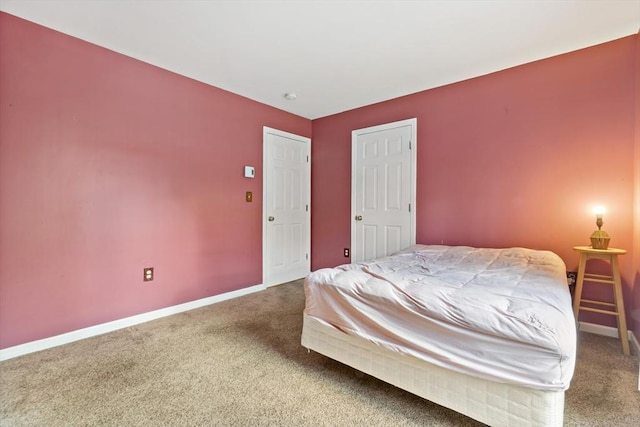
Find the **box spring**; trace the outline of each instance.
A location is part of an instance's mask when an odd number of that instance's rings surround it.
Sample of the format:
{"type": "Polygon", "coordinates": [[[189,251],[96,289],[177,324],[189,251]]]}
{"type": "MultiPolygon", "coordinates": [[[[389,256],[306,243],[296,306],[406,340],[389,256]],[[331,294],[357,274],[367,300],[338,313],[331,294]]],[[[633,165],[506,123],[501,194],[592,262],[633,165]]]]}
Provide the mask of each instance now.
{"type": "Polygon", "coordinates": [[[303,320],[302,345],[307,348],[421,397],[492,426],[562,426],[564,411],[564,391],[544,391],[490,381],[481,379],[442,368],[411,356],[396,353],[358,337],[345,334],[305,313],[303,320]]]}

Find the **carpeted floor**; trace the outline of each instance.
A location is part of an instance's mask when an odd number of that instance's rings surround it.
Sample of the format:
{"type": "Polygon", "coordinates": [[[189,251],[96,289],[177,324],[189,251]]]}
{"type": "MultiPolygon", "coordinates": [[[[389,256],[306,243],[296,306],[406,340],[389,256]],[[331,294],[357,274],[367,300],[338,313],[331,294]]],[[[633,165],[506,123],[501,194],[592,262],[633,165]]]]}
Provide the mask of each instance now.
{"type": "MultiPolygon", "coordinates": [[[[51,349],[0,362],[0,426],[385,426],[478,426],[476,421],[407,393],[301,347],[300,338],[304,295],[300,281],[239,298],[51,349]]],[[[640,426],[640,393],[637,389],[637,358],[623,356],[617,339],[581,333],[577,368],[571,388],[566,395],[565,426],[640,426]]]]}

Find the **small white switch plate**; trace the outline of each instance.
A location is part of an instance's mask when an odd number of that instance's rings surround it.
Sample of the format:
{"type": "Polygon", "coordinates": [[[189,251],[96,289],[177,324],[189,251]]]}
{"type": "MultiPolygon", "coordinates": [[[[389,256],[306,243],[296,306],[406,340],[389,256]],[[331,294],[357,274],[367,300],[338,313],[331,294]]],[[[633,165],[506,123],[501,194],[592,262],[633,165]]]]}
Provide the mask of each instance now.
{"type": "Polygon", "coordinates": [[[254,167],[250,166],[245,166],[244,169],[244,177],[250,178],[254,178],[255,174],[255,170],[254,167]]]}

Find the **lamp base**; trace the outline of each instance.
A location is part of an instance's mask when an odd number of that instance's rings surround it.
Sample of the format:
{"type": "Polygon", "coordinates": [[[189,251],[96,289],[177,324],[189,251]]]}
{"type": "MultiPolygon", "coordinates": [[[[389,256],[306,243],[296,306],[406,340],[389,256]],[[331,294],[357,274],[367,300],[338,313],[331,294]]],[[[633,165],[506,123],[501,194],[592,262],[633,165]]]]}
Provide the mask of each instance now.
{"type": "Polygon", "coordinates": [[[599,230],[595,230],[590,237],[591,243],[591,247],[594,249],[600,249],[604,250],[608,249],[609,244],[610,240],[610,236],[605,231],[599,230]]]}

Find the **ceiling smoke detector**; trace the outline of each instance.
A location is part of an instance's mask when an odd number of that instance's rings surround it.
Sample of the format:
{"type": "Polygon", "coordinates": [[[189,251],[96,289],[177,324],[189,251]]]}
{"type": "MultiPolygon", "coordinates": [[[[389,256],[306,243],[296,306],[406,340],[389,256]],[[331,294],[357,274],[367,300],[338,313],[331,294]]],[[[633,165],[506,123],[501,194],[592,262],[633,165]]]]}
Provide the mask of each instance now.
{"type": "Polygon", "coordinates": [[[284,94],[284,98],[291,101],[295,100],[297,97],[298,96],[294,93],[292,92],[288,92],[284,94]]]}

